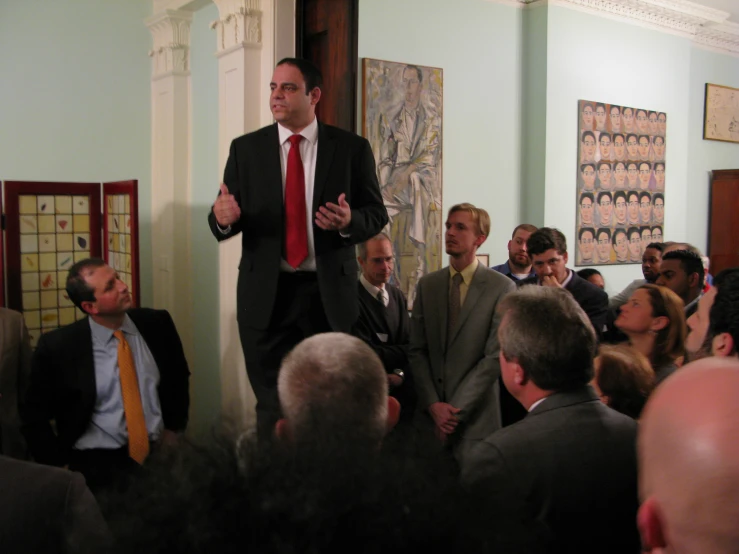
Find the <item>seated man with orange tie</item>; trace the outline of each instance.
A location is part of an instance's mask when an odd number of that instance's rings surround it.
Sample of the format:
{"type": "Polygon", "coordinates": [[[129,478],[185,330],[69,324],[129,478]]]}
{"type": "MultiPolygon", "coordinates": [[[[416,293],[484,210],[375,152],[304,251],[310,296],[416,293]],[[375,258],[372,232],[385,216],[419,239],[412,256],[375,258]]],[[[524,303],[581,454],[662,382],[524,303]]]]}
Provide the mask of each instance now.
{"type": "Polygon", "coordinates": [[[189,371],[180,339],[169,313],[163,310],[131,309],[132,299],[127,285],[120,280],[115,270],[99,259],[85,259],[73,265],[68,274],[66,288],[69,299],[89,317],[41,336],[32,360],[30,383],[21,411],[23,429],[32,455],[38,463],[67,467],[82,473],[93,491],[112,485],[136,472],[154,448],[160,444],[173,442],[178,432],[184,431],[188,420],[189,392],[188,387],[189,371]]]}

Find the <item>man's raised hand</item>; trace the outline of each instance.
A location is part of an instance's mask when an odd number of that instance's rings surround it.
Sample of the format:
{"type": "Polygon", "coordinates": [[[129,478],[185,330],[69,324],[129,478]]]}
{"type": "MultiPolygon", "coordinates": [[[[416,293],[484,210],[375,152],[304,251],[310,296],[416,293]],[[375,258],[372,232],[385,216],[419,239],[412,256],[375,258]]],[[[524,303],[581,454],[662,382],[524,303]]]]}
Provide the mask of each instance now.
{"type": "Polygon", "coordinates": [[[213,211],[219,226],[224,228],[231,225],[239,220],[241,213],[240,208],[233,195],[229,191],[225,183],[220,183],[220,194],[217,198],[213,206],[213,211]]]}

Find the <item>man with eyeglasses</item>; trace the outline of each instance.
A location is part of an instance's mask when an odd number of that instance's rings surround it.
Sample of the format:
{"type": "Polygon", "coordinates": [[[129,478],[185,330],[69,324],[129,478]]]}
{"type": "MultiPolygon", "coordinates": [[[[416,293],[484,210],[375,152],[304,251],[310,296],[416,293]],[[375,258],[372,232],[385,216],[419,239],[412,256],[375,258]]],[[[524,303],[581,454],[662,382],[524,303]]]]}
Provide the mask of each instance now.
{"type": "Polygon", "coordinates": [[[628,239],[625,230],[621,228],[616,228],[613,233],[612,240],[613,249],[616,256],[616,262],[621,263],[626,263],[628,260],[628,239]]]}
{"type": "Polygon", "coordinates": [[[649,136],[645,135],[640,135],[638,138],[638,149],[639,155],[641,160],[648,160],[649,158],[650,141],[649,136]]]}
{"type": "Polygon", "coordinates": [[[664,160],[665,144],[664,137],[660,136],[655,136],[653,140],[653,151],[654,149],[655,160],[664,160]]]}
{"type": "Polygon", "coordinates": [[[612,136],[614,158],[619,161],[623,161],[626,159],[625,148],[625,139],[623,134],[619,133],[614,133],[612,136]]]}
{"type": "Polygon", "coordinates": [[[663,231],[662,226],[657,225],[659,226],[653,226],[652,229],[652,241],[655,242],[662,243],[663,241],[663,231]]]}
{"type": "Polygon", "coordinates": [[[613,205],[611,192],[606,191],[602,191],[598,193],[597,199],[598,203],[599,224],[602,226],[611,226],[611,221],[613,205]]]}
{"type": "Polygon", "coordinates": [[[630,191],[627,196],[627,220],[629,225],[639,224],[639,196],[638,192],[634,191],[630,191]]]}
{"type": "Polygon", "coordinates": [[[606,132],[601,132],[599,139],[599,147],[600,159],[606,161],[611,159],[611,136],[606,132]]]}
{"type": "Polygon", "coordinates": [[[643,255],[647,247],[652,241],[651,232],[651,228],[648,226],[642,226],[640,229],[641,236],[642,254],[643,255]]]}
{"type": "Polygon", "coordinates": [[[597,239],[596,252],[597,258],[596,263],[610,263],[611,261],[610,257],[611,247],[611,229],[606,227],[598,228],[596,235],[597,239]]]}
{"type": "Polygon", "coordinates": [[[592,226],[594,223],[593,219],[594,203],[594,195],[590,192],[583,192],[580,196],[580,226],[592,226]]]}
{"type": "Polygon", "coordinates": [[[595,162],[595,157],[596,141],[595,134],[591,131],[586,131],[582,133],[581,144],[581,162],[595,162]]]}
{"type": "Polygon", "coordinates": [[[664,195],[661,193],[655,193],[653,197],[653,217],[655,222],[662,224],[664,221],[664,195]]]}
{"type": "Polygon", "coordinates": [[[623,133],[630,133],[634,131],[634,114],[633,109],[628,107],[624,107],[622,111],[622,117],[623,133]]]}
{"type": "Polygon", "coordinates": [[[656,190],[664,190],[665,184],[665,162],[658,162],[654,164],[654,173],[656,185],[656,190]]]}
{"type": "Polygon", "coordinates": [[[631,133],[626,136],[626,145],[627,153],[629,160],[638,160],[638,137],[635,133],[631,133]]]}
{"type": "Polygon", "coordinates": [[[615,213],[615,224],[619,226],[625,226],[627,222],[627,210],[626,193],[623,191],[617,191],[614,193],[615,213]]]}
{"type": "Polygon", "coordinates": [[[639,196],[639,202],[640,218],[642,223],[645,224],[651,223],[651,217],[652,205],[651,194],[648,192],[641,192],[639,196]]]}
{"type": "Polygon", "coordinates": [[[649,135],[648,123],[648,119],[646,110],[640,109],[636,113],[636,123],[638,131],[642,134],[649,135]]]}
{"type": "MultiPolygon", "coordinates": [[[[611,132],[615,133],[619,132],[621,127],[621,111],[619,106],[612,105],[610,108],[610,120],[611,132]]],[[[615,135],[614,137],[614,143],[615,141],[615,135]]]]}
{"type": "Polygon", "coordinates": [[[651,164],[647,161],[643,161],[639,163],[639,186],[640,190],[645,191],[649,189],[652,172],[651,164]]]}
{"type": "Polygon", "coordinates": [[[627,230],[629,257],[629,262],[634,263],[638,263],[642,261],[641,242],[641,234],[638,227],[631,227],[627,230]]]}
{"type": "Polygon", "coordinates": [[[579,232],[579,253],[580,255],[579,264],[589,264],[593,263],[593,260],[595,248],[595,230],[591,227],[582,227],[579,232]]]}
{"type": "Polygon", "coordinates": [[[613,169],[614,184],[616,189],[622,189],[626,188],[626,177],[627,171],[625,162],[619,161],[614,164],[613,169]]]}
{"type": "Polygon", "coordinates": [[[583,190],[588,190],[592,191],[595,190],[595,164],[591,163],[585,163],[580,166],[580,175],[582,178],[582,186],[583,190]]]}
{"type": "Polygon", "coordinates": [[[596,130],[602,132],[606,130],[606,109],[605,104],[601,103],[597,103],[595,108],[595,112],[596,130]]]}
{"type": "Polygon", "coordinates": [[[629,161],[626,166],[627,172],[627,184],[628,188],[633,190],[638,188],[638,178],[639,174],[638,169],[638,163],[634,161],[629,161]]]}
{"type": "Polygon", "coordinates": [[[650,111],[648,115],[649,129],[649,133],[652,135],[656,135],[659,130],[658,117],[656,112],[650,111]]]}
{"type": "Polygon", "coordinates": [[[662,112],[658,113],[658,128],[660,135],[664,136],[666,133],[666,114],[662,112]]]}
{"type": "Polygon", "coordinates": [[[611,169],[611,165],[606,161],[602,161],[598,163],[598,174],[599,188],[602,190],[611,190],[612,186],[611,177],[612,174],[611,169]]]}

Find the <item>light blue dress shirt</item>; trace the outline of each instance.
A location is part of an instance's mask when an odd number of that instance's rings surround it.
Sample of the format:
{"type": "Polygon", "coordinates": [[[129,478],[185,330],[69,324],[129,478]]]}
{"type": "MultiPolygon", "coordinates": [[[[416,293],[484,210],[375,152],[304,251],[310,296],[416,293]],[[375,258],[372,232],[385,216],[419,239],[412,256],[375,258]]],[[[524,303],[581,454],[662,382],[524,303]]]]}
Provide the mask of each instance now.
{"type": "MultiPolygon", "coordinates": [[[[118,361],[118,341],[113,335],[114,331],[95,322],[90,317],[89,322],[92,334],[92,339],[96,393],[96,399],[89,426],[73,447],[80,450],[93,449],[115,449],[125,446],[128,441],[128,433],[126,424],[120,383],[118,361]]],[[[133,354],[149,439],[153,441],[159,440],[163,427],[163,422],[158,394],[160,375],[157,365],[145,341],[127,314],[121,328],[133,354]]]]}

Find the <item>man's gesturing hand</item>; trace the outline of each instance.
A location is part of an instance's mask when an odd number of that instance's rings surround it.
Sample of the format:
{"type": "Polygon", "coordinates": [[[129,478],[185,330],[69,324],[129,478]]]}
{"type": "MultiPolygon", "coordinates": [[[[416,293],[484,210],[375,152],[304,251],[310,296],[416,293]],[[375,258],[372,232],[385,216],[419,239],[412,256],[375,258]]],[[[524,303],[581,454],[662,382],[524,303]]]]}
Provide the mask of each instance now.
{"type": "Polygon", "coordinates": [[[461,410],[447,403],[441,402],[437,402],[430,405],[428,409],[435,423],[437,429],[448,435],[454,432],[459,422],[458,418],[456,416],[461,410]]]}
{"type": "Polygon", "coordinates": [[[217,198],[213,207],[213,211],[219,226],[224,228],[231,225],[239,220],[241,213],[240,208],[233,195],[229,193],[227,186],[221,182],[220,189],[221,194],[217,198]]]}
{"type": "Polygon", "coordinates": [[[351,210],[349,205],[345,199],[346,196],[343,192],[338,198],[338,205],[330,202],[326,202],[325,206],[321,206],[316,214],[316,218],[315,222],[318,227],[324,230],[331,231],[345,231],[349,226],[351,222],[351,210]]]}

